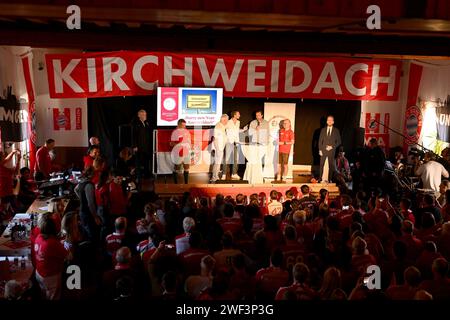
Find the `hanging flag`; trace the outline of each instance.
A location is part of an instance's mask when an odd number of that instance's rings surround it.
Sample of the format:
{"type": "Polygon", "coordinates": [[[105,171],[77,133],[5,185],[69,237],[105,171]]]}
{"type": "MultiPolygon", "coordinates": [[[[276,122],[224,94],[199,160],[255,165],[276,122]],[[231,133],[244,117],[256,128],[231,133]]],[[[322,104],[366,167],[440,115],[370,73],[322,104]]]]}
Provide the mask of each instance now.
{"type": "Polygon", "coordinates": [[[56,131],[61,129],[70,130],[71,130],[71,125],[70,108],[64,108],[62,112],[59,108],[53,108],[53,120],[54,130],[56,131]]]}
{"type": "Polygon", "coordinates": [[[30,68],[30,53],[22,57],[22,63],[26,88],[28,96],[28,127],[29,137],[28,141],[29,163],[29,167],[32,174],[35,166],[36,156],[36,131],[35,100],[33,84],[32,82],[30,68]]]}

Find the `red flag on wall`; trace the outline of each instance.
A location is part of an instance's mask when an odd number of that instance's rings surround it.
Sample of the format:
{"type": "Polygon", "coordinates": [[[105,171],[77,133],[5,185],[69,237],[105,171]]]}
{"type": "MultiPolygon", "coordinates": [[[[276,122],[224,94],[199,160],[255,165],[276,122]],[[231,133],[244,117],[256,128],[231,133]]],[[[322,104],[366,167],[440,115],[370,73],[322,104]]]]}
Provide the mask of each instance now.
{"type": "Polygon", "coordinates": [[[53,108],[53,118],[54,130],[61,130],[59,129],[71,130],[70,112],[70,108],[64,108],[62,113],[59,108],[53,108]]]}
{"type": "Polygon", "coordinates": [[[30,56],[28,54],[22,57],[22,63],[26,88],[28,96],[28,110],[29,118],[28,128],[30,133],[28,142],[29,162],[29,167],[32,174],[35,166],[36,156],[36,139],[35,116],[35,100],[33,84],[32,82],[30,68],[30,56]]]}

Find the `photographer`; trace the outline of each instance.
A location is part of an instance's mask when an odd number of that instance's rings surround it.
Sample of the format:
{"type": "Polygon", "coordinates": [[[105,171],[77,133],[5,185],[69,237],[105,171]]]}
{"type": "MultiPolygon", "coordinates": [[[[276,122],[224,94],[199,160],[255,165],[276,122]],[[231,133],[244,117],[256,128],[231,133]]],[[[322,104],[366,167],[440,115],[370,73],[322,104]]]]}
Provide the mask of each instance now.
{"type": "Polygon", "coordinates": [[[445,169],[443,165],[433,159],[433,153],[427,152],[424,157],[423,165],[422,165],[417,157],[415,160],[416,167],[415,172],[416,176],[420,176],[424,189],[429,189],[433,190],[437,194],[439,191],[439,187],[441,183],[442,176],[449,179],[449,172],[445,169]]]}

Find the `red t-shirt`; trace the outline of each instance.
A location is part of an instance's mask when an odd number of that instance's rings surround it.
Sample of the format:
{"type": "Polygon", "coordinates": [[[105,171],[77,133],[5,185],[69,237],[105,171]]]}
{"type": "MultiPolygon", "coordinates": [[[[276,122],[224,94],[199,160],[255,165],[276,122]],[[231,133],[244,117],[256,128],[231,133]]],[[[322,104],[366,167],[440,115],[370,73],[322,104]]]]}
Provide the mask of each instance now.
{"type": "Polygon", "coordinates": [[[102,172],[102,170],[95,170],[93,176],[91,180],[91,182],[95,185],[99,183],[100,176],[102,172]]]}
{"type": "Polygon", "coordinates": [[[90,156],[89,155],[85,155],[83,158],[84,166],[85,169],[91,166],[93,166],[93,164],[94,158],[93,158],[90,156]]]}
{"type": "Polygon", "coordinates": [[[51,159],[48,148],[44,146],[40,147],[42,148],[39,148],[36,154],[35,171],[37,171],[42,172],[47,178],[50,174],[52,165],[51,164],[51,159]]]}
{"type": "Polygon", "coordinates": [[[66,257],[67,253],[60,241],[57,238],[51,237],[45,240],[41,234],[37,236],[34,244],[34,248],[36,263],[36,271],[43,277],[47,277],[56,275],[62,273],[64,268],[64,261],[66,257]]]}
{"type": "Polygon", "coordinates": [[[120,184],[114,183],[110,183],[109,188],[110,213],[113,215],[124,215],[126,212],[127,200],[123,192],[122,186],[120,184]]]}
{"type": "Polygon", "coordinates": [[[209,254],[209,252],[205,250],[189,248],[185,251],[179,255],[181,261],[183,266],[184,266],[185,273],[188,275],[195,275],[200,274],[200,267],[201,259],[205,256],[209,254]]]}
{"type": "Polygon", "coordinates": [[[313,299],[316,295],[316,294],[312,289],[305,285],[295,283],[295,284],[292,285],[287,287],[280,287],[276,295],[275,300],[283,300],[284,296],[287,292],[292,292],[296,294],[297,300],[309,300],[313,299]]]}
{"type": "Polygon", "coordinates": [[[240,219],[223,217],[225,218],[218,219],[217,221],[221,226],[223,230],[224,234],[226,232],[230,232],[235,235],[242,229],[242,224],[240,219]]]}
{"type": "Polygon", "coordinates": [[[122,246],[122,240],[124,239],[125,235],[126,234],[122,234],[114,232],[106,237],[105,242],[106,240],[106,248],[107,252],[114,256],[115,252],[122,246]]]}
{"type": "Polygon", "coordinates": [[[4,197],[13,195],[14,175],[15,171],[14,168],[12,169],[7,168],[2,165],[0,165],[0,197],[4,197]]]}
{"type": "Polygon", "coordinates": [[[305,252],[304,250],[304,246],[299,243],[296,241],[289,241],[288,243],[280,247],[281,251],[283,252],[284,266],[293,265],[303,257],[305,252]]]}
{"type": "Polygon", "coordinates": [[[289,154],[291,149],[291,146],[293,145],[287,144],[282,144],[285,142],[290,142],[294,140],[294,132],[290,129],[287,130],[283,128],[279,130],[279,153],[289,154]]]}
{"type": "MultiPolygon", "coordinates": [[[[40,235],[40,228],[36,226],[36,227],[33,228],[30,233],[30,238],[31,248],[34,248],[34,245],[38,236],[40,235]]],[[[31,261],[33,266],[36,266],[36,254],[34,250],[31,250],[31,261]]]]}
{"type": "Polygon", "coordinates": [[[97,207],[98,206],[108,207],[109,195],[109,185],[108,183],[99,188],[95,188],[95,195],[97,207]]]}
{"type": "Polygon", "coordinates": [[[255,274],[255,279],[258,284],[261,291],[265,293],[273,293],[274,297],[280,287],[286,286],[289,280],[289,274],[287,271],[277,267],[270,267],[268,268],[261,269],[255,274]]]}
{"type": "Polygon", "coordinates": [[[144,265],[147,266],[149,263],[149,261],[152,256],[155,252],[157,248],[154,247],[147,250],[141,254],[141,257],[144,265]]]}

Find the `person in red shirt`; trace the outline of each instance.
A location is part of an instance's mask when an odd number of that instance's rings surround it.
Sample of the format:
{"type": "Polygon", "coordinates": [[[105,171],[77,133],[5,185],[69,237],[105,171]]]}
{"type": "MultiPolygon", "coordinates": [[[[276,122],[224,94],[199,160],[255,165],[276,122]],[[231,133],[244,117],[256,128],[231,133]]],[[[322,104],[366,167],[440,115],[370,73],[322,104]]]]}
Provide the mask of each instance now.
{"type": "Polygon", "coordinates": [[[312,249],[314,235],[312,230],[310,226],[306,223],[307,218],[307,214],[305,210],[298,210],[294,212],[293,216],[293,220],[295,224],[296,231],[297,237],[298,242],[304,245],[307,250],[312,249]]]}
{"type": "Polygon", "coordinates": [[[115,220],[115,232],[107,236],[105,240],[106,244],[106,249],[109,255],[113,257],[113,261],[115,259],[115,255],[117,250],[123,246],[123,241],[125,237],[127,225],[127,219],[124,217],[120,217],[115,220]]]}
{"type": "Polygon", "coordinates": [[[170,145],[172,148],[171,155],[175,164],[174,169],[173,175],[174,183],[178,185],[178,172],[181,171],[181,166],[183,166],[184,172],[184,183],[187,184],[188,183],[189,171],[191,160],[190,156],[191,146],[191,137],[189,132],[186,128],[186,121],[183,119],[179,119],[177,123],[177,128],[172,132],[171,137],[170,145]]]}
{"type": "Polygon", "coordinates": [[[302,263],[297,263],[293,268],[293,277],[294,281],[292,285],[284,287],[280,287],[275,297],[275,300],[284,300],[287,294],[291,293],[295,295],[295,300],[311,300],[317,295],[315,291],[308,286],[307,284],[310,274],[309,268],[306,264],[302,263]]]}
{"type": "Polygon", "coordinates": [[[403,275],[405,283],[402,285],[392,285],[388,287],[386,291],[386,295],[389,299],[394,300],[413,300],[421,281],[421,274],[419,270],[413,266],[409,266],[411,267],[406,268],[403,275]]]}
{"type": "Polygon", "coordinates": [[[91,180],[94,185],[95,185],[99,182],[100,176],[103,171],[105,171],[106,165],[105,160],[100,156],[98,156],[98,157],[94,159],[92,167],[94,168],[94,174],[92,180],[91,180]]]}
{"type": "Polygon", "coordinates": [[[159,219],[159,217],[157,214],[157,208],[156,204],[151,203],[147,203],[144,207],[144,214],[145,214],[144,218],[140,219],[136,221],[136,230],[139,235],[143,236],[148,235],[149,231],[149,226],[152,224],[156,224],[159,229],[160,229],[162,233],[164,230],[164,226],[159,219]]]}
{"type": "Polygon", "coordinates": [[[291,147],[295,142],[295,136],[293,131],[291,128],[291,123],[289,119],[282,120],[282,127],[279,131],[279,161],[277,173],[275,176],[275,182],[284,182],[283,180],[288,171],[288,161],[291,149],[291,147]],[[278,175],[280,176],[280,180],[278,181],[278,175]]]}
{"type": "MultiPolygon", "coordinates": [[[[37,224],[34,228],[31,229],[30,236],[30,247],[33,248],[37,238],[41,233],[41,230],[42,226],[47,219],[51,219],[54,217],[53,216],[50,212],[46,212],[38,215],[38,219],[37,224]]],[[[36,260],[35,251],[31,249],[31,261],[33,266],[35,267],[36,265],[36,260]]],[[[55,226],[55,228],[58,222],[54,220],[55,226]]],[[[59,218],[59,222],[61,225],[61,221],[59,218]]],[[[57,227],[57,229],[57,234],[59,231],[57,227]]]]}
{"type": "Polygon", "coordinates": [[[273,299],[277,293],[278,289],[287,285],[289,280],[289,275],[288,271],[282,269],[283,257],[283,252],[279,249],[275,249],[272,253],[270,259],[270,266],[267,268],[260,269],[255,276],[257,291],[260,298],[268,298],[273,299]]]}
{"type": "Polygon", "coordinates": [[[206,250],[201,249],[202,237],[198,231],[193,231],[190,236],[189,241],[190,248],[186,250],[178,256],[183,267],[186,276],[198,274],[201,272],[200,267],[201,259],[210,253],[206,250]]]}
{"type": "Polygon", "coordinates": [[[432,266],[433,279],[422,282],[419,288],[428,292],[433,296],[433,300],[448,300],[450,297],[450,280],[447,275],[449,271],[449,264],[446,259],[442,258],[438,258],[433,261],[432,266]]]}
{"type": "Polygon", "coordinates": [[[295,227],[291,225],[287,225],[284,230],[285,244],[279,248],[282,250],[284,259],[284,266],[289,269],[294,265],[296,261],[303,259],[305,251],[304,246],[297,241],[297,235],[295,227]]]}
{"type": "Polygon", "coordinates": [[[321,300],[331,300],[335,291],[338,290],[342,289],[342,281],[341,274],[340,270],[334,267],[329,267],[325,272],[323,278],[322,285],[318,292],[319,295],[321,300]]]}
{"type": "Polygon", "coordinates": [[[84,165],[84,169],[85,169],[93,165],[94,160],[100,155],[100,150],[99,146],[95,145],[93,145],[89,147],[87,154],[83,158],[84,165]]]}
{"type": "Polygon", "coordinates": [[[37,237],[34,244],[33,249],[35,253],[36,265],[36,279],[40,287],[45,298],[51,300],[59,299],[61,291],[61,280],[64,267],[64,263],[67,253],[62,243],[57,238],[57,232],[55,224],[52,219],[45,219],[40,228],[40,233],[37,237]]]}
{"type": "Polygon", "coordinates": [[[416,261],[423,249],[423,242],[414,235],[414,225],[412,221],[406,220],[405,220],[402,225],[402,231],[403,235],[400,239],[400,241],[404,242],[407,246],[407,259],[411,261],[416,261]]]}
{"type": "Polygon", "coordinates": [[[366,271],[366,267],[369,265],[376,265],[376,260],[373,255],[370,254],[367,248],[367,244],[365,240],[360,237],[356,237],[352,245],[353,249],[353,253],[351,261],[351,267],[353,272],[358,275],[363,275],[366,271]]]}
{"type": "Polygon", "coordinates": [[[404,220],[408,220],[411,221],[415,226],[415,217],[411,209],[411,200],[406,198],[402,198],[400,202],[400,213],[404,220]]]}
{"type": "Polygon", "coordinates": [[[55,140],[51,139],[47,139],[44,146],[38,149],[36,153],[36,159],[34,171],[35,175],[35,181],[41,181],[49,178],[52,171],[52,159],[50,155],[50,151],[54,150],[55,144],[55,140]]]}
{"type": "Polygon", "coordinates": [[[0,151],[0,200],[6,200],[6,198],[13,196],[14,192],[13,193],[14,181],[14,176],[17,172],[20,162],[20,150],[16,150],[7,155],[2,151],[0,151]],[[15,167],[12,165],[14,158],[16,155],[16,165],[15,167]]]}
{"type": "Polygon", "coordinates": [[[109,186],[109,196],[110,212],[112,216],[116,216],[125,215],[126,213],[128,198],[123,189],[122,182],[123,181],[122,177],[117,175],[116,172],[112,172],[113,179],[109,186]]]}
{"type": "Polygon", "coordinates": [[[443,258],[441,254],[438,251],[435,243],[431,241],[427,241],[424,245],[424,249],[421,254],[415,262],[415,264],[421,272],[423,280],[424,279],[430,279],[432,276],[432,264],[434,260],[439,258],[443,258]]]}
{"type": "Polygon", "coordinates": [[[224,217],[216,220],[219,223],[222,228],[224,233],[229,232],[233,234],[234,236],[238,234],[242,229],[242,224],[241,220],[235,217],[234,216],[235,211],[233,205],[230,203],[226,203],[224,207],[224,217]]]}

